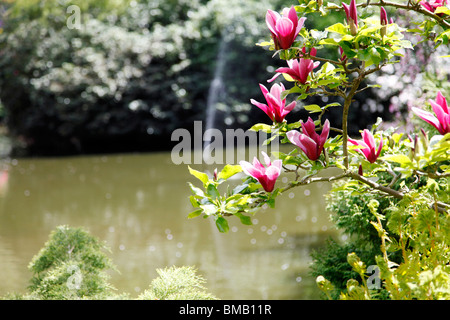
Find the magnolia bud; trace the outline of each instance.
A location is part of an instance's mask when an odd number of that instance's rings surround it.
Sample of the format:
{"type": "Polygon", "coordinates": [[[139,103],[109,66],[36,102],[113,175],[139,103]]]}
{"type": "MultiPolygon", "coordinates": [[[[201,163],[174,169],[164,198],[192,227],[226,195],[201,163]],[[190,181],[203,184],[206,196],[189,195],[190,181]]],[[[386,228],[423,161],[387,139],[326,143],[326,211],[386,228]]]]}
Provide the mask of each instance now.
{"type": "Polygon", "coordinates": [[[350,31],[351,35],[355,36],[357,33],[358,28],[354,21],[351,18],[349,22],[350,31]]]}

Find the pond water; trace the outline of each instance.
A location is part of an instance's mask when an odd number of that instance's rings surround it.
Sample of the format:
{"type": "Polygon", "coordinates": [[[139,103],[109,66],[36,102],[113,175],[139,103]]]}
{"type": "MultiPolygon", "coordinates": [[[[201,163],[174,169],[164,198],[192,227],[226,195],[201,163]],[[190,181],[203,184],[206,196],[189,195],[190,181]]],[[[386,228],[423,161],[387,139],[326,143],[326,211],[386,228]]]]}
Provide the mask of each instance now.
{"type": "MultiPolygon", "coordinates": [[[[109,155],[55,158],[11,159],[1,161],[0,195],[0,296],[10,292],[24,293],[32,275],[26,267],[32,258],[46,242],[50,232],[60,225],[83,227],[96,237],[104,241],[111,250],[110,256],[120,272],[112,272],[111,283],[121,292],[128,292],[134,298],[145,290],[157,275],[156,269],[170,266],[192,265],[207,279],[205,286],[220,299],[316,299],[320,295],[313,278],[309,275],[310,253],[312,249],[320,247],[329,235],[336,235],[326,211],[323,194],[329,189],[329,185],[321,183],[295,189],[279,197],[275,209],[262,209],[253,218],[254,226],[242,226],[238,219],[230,219],[230,232],[226,234],[219,233],[212,220],[199,218],[188,220],[187,216],[192,209],[188,198],[191,192],[186,182],[197,182],[189,174],[187,165],[173,165],[169,152],[146,154],[109,155]]],[[[197,170],[205,169],[194,165],[197,170]]]]}

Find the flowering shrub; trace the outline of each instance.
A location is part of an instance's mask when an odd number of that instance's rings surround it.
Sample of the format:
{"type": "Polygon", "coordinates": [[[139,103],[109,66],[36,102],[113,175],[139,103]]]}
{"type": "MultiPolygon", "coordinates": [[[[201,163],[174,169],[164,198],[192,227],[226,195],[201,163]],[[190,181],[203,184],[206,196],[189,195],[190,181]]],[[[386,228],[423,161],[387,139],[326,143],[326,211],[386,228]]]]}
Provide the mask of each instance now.
{"type": "MultiPolygon", "coordinates": [[[[353,0],[351,4],[300,0],[298,5],[279,14],[269,10],[266,19],[273,40],[260,44],[274,51],[279,58],[287,61],[289,68],[278,68],[270,83],[281,75],[293,85],[288,89],[276,87],[276,94],[269,95],[267,89],[262,91],[271,107],[257,106],[267,113],[273,121],[272,126],[257,124],[251,128],[256,131],[261,130],[281,138],[281,142],[294,147],[290,153],[272,152],[273,161],[264,153],[267,169],[255,158],[253,165],[242,161],[240,166],[227,165],[220,173],[212,176],[190,169],[192,174],[202,181],[205,191],[191,185],[193,193],[191,202],[195,209],[190,218],[202,215],[214,219],[221,233],[228,230],[227,217],[237,216],[245,224],[251,224],[250,216],[265,204],[274,207],[277,196],[292,188],[320,181],[337,182],[330,194],[364,197],[370,220],[365,226],[368,232],[375,232],[379,239],[379,251],[372,259],[379,271],[380,286],[368,285],[368,266],[355,252],[350,252],[347,259],[357,279],[347,279],[346,287],[337,295],[342,299],[373,299],[381,297],[392,299],[431,299],[450,298],[450,218],[450,153],[449,112],[446,98],[439,92],[436,99],[429,101],[433,112],[426,111],[428,105],[413,110],[419,117],[433,126],[428,132],[423,128],[416,133],[396,132],[396,128],[380,129],[381,118],[370,129],[362,128],[362,140],[353,140],[348,133],[348,118],[354,97],[369,88],[363,81],[370,75],[376,74],[386,66],[397,62],[405,51],[413,49],[413,44],[404,37],[405,32],[413,32],[425,39],[433,39],[436,47],[447,44],[450,33],[450,12],[444,2],[398,3],[384,2],[358,4],[353,0]],[[275,117],[267,110],[290,111],[284,104],[286,96],[296,96],[298,101],[314,95],[340,97],[343,103],[334,103],[323,106],[311,105],[303,107],[312,114],[307,122],[288,123],[282,116],[275,117]],[[334,10],[342,11],[344,20],[321,30],[299,28],[306,19],[302,15],[319,14],[323,16],[334,10]],[[384,6],[418,12],[422,17],[415,30],[406,30],[390,19],[384,6]],[[229,178],[242,170],[248,176],[231,191],[222,194],[217,188],[229,178]],[[333,127],[333,119],[323,120],[328,108],[342,107],[342,124],[340,128],[333,127]],[[292,178],[283,187],[274,182],[280,174],[278,163],[292,178]],[[321,55],[321,49],[332,47],[341,53],[338,60],[321,55]],[[331,176],[323,174],[324,169],[337,168],[338,173],[331,176]],[[368,7],[377,14],[370,15],[360,13],[368,7]],[[388,293],[380,296],[380,289],[388,293]],[[302,133],[296,130],[301,127],[302,133]]],[[[329,298],[336,285],[320,275],[317,279],[318,286],[329,298]]]]}

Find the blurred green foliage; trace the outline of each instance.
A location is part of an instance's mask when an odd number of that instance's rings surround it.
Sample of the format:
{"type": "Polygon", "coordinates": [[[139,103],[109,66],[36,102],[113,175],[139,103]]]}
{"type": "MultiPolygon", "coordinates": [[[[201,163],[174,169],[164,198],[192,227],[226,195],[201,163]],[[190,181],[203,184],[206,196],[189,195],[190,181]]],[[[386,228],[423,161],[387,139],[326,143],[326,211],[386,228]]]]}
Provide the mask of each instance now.
{"type": "MultiPolygon", "coordinates": [[[[29,269],[33,274],[28,292],[24,294],[10,293],[0,299],[17,300],[126,300],[131,299],[129,293],[121,293],[109,283],[110,271],[117,271],[116,267],[106,253],[108,249],[105,244],[93,236],[83,228],[76,228],[63,225],[57,227],[51,233],[48,240],[39,252],[32,259],[29,265],[29,269]]],[[[204,286],[205,280],[202,276],[198,274],[197,269],[191,266],[185,266],[177,267],[174,266],[156,270],[159,276],[153,280],[149,288],[139,295],[138,300],[216,300],[215,296],[207,292],[204,286]]]]}
{"type": "Polygon", "coordinates": [[[194,120],[200,120],[205,117],[207,97],[221,41],[227,41],[227,64],[224,76],[226,95],[221,104],[226,106],[222,120],[228,118],[227,123],[246,127],[250,110],[249,98],[260,95],[258,79],[269,78],[270,73],[259,66],[271,64],[270,54],[264,55],[255,43],[269,36],[264,21],[266,8],[281,9],[287,1],[275,0],[255,1],[188,1],[184,0],[170,1],[63,1],[22,0],[11,3],[4,18],[4,31],[0,36],[0,96],[6,111],[6,123],[17,146],[23,146],[30,154],[54,154],[86,152],[117,151],[122,148],[145,149],[169,148],[171,131],[180,127],[191,128],[194,120]],[[66,9],[75,4],[80,8],[80,28],[70,27],[69,22],[78,17],[66,9]],[[241,63],[243,55],[247,63],[241,63]]]}

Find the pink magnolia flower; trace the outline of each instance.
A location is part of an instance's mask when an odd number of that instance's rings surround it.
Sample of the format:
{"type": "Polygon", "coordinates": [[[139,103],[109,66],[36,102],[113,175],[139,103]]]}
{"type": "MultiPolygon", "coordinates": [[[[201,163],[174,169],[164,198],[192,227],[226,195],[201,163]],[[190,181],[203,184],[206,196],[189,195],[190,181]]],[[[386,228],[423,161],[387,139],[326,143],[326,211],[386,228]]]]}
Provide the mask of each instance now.
{"type": "Polygon", "coordinates": [[[434,13],[437,8],[443,6],[444,6],[447,4],[447,0],[433,0],[427,1],[423,0],[419,2],[425,9],[433,13],[434,13]]]}
{"type": "Polygon", "coordinates": [[[305,16],[299,19],[293,5],[290,9],[286,8],[283,11],[281,16],[278,12],[271,11],[273,10],[268,10],[266,14],[266,23],[270,31],[275,44],[277,51],[280,47],[283,49],[289,49],[292,45],[295,39],[299,33],[306,19],[305,16]]]}
{"type": "Polygon", "coordinates": [[[443,135],[450,132],[450,110],[447,103],[446,98],[442,95],[440,91],[438,91],[435,101],[430,99],[429,101],[435,114],[435,115],[429,112],[413,107],[412,110],[415,114],[425,121],[433,126],[443,135]]]}
{"type": "MultiPolygon", "coordinates": [[[[276,69],[276,74],[267,82],[271,82],[275,80],[279,75],[284,73],[303,84],[305,84],[307,80],[308,76],[313,70],[315,67],[319,66],[320,62],[315,62],[311,59],[303,58],[298,59],[287,60],[288,67],[284,67],[276,69]]],[[[311,56],[315,56],[317,52],[316,48],[312,48],[310,54],[311,56]]],[[[306,48],[303,48],[304,53],[306,48]]]]}
{"type": "Polygon", "coordinates": [[[315,131],[315,126],[314,121],[310,117],[306,123],[301,122],[302,126],[302,133],[296,130],[292,130],[286,133],[288,140],[292,143],[297,146],[306,154],[309,159],[314,161],[318,159],[323,149],[325,143],[328,138],[330,129],[330,124],[328,120],[325,121],[322,132],[320,135],[315,131]]]}
{"type": "Polygon", "coordinates": [[[355,0],[351,0],[350,5],[345,4],[347,3],[342,3],[344,9],[346,14],[347,22],[350,27],[350,30],[352,35],[356,35],[358,26],[357,9],[355,0]]]}
{"type": "Polygon", "coordinates": [[[378,150],[376,150],[376,146],[374,137],[372,133],[368,130],[364,129],[362,133],[362,136],[363,140],[356,140],[349,138],[348,137],[348,141],[352,143],[354,145],[360,146],[363,148],[357,149],[360,153],[364,155],[367,160],[371,163],[373,163],[376,161],[380,154],[383,146],[383,141],[381,138],[378,148],[378,150]]]}
{"type": "Polygon", "coordinates": [[[276,160],[272,163],[269,157],[265,152],[261,152],[263,155],[266,166],[266,168],[255,156],[252,164],[246,161],[240,161],[240,164],[245,174],[251,176],[257,180],[262,186],[266,192],[272,192],[274,188],[275,183],[281,172],[282,160],[276,160]]]}
{"type": "Polygon", "coordinates": [[[264,85],[260,84],[261,90],[267,102],[267,105],[251,99],[251,103],[259,108],[267,114],[272,121],[281,123],[289,112],[293,110],[296,105],[295,100],[286,106],[285,107],[286,99],[281,100],[281,93],[286,90],[284,86],[281,82],[281,84],[274,84],[271,88],[269,93],[268,89],[264,85]]]}

